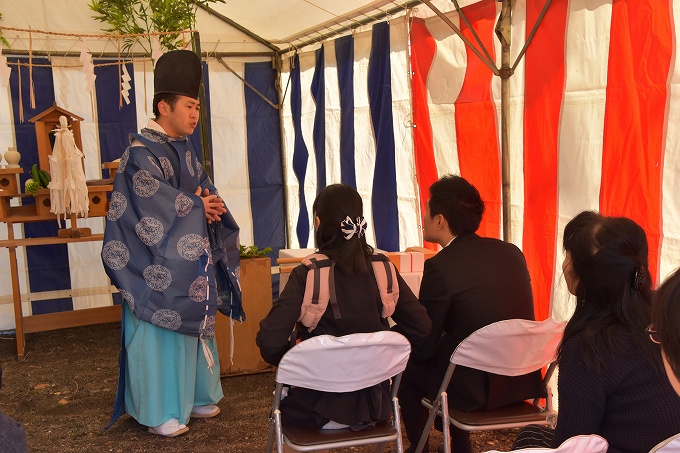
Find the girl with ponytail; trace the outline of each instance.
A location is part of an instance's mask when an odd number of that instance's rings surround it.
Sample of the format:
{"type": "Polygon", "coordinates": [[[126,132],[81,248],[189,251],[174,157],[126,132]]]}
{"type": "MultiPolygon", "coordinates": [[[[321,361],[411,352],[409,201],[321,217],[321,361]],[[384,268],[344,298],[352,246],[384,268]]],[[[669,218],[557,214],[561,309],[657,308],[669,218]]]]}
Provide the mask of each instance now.
{"type": "MultiPolygon", "coordinates": [[[[316,244],[319,254],[312,255],[315,264],[327,261],[326,270],[330,274],[325,281],[332,280],[330,302],[323,313],[319,314],[313,324],[306,324],[300,330],[302,340],[318,335],[329,334],[337,337],[355,333],[375,332],[390,329],[378,282],[372,264],[376,259],[373,248],[366,241],[367,222],[363,216],[362,198],[354,188],[341,184],[333,184],[320,191],[313,205],[316,244]]],[[[281,403],[282,421],[284,425],[321,429],[346,428],[360,429],[388,419],[391,414],[388,382],[357,392],[330,394],[302,388],[291,388],[281,403]]],[[[257,341],[262,357],[270,364],[277,365],[286,351],[291,347],[290,336],[298,321],[305,322],[303,301],[309,273],[315,271],[302,264],[293,270],[285,287],[266,318],[261,321],[257,341]]],[[[427,339],[432,325],[427,313],[399,274],[395,271],[398,297],[390,312],[391,318],[396,324],[395,329],[404,335],[415,347],[427,339]]]]}

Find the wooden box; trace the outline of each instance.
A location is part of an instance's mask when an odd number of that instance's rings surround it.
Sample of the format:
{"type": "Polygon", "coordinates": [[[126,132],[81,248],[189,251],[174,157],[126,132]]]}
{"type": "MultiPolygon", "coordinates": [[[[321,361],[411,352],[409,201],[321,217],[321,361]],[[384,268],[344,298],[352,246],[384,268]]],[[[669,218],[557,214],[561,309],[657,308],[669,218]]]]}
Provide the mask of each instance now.
{"type": "Polygon", "coordinates": [[[7,168],[5,169],[0,169],[0,191],[3,196],[11,196],[19,194],[18,180],[17,175],[23,173],[23,169],[19,168],[7,168]]]}
{"type": "Polygon", "coordinates": [[[386,252],[384,253],[395,266],[398,272],[402,273],[407,272],[411,272],[411,254],[404,252],[386,252]]]}
{"type": "Polygon", "coordinates": [[[426,260],[432,257],[437,254],[437,251],[429,249],[424,247],[414,246],[415,247],[410,247],[406,248],[406,252],[418,252],[423,254],[424,256],[424,260],[426,260]]]}
{"type": "Polygon", "coordinates": [[[235,320],[234,327],[234,347],[233,364],[230,360],[230,319],[220,313],[217,314],[215,330],[220,364],[220,372],[221,376],[262,372],[273,368],[260,357],[259,349],[255,343],[256,335],[259,330],[259,323],[268,313],[272,305],[272,292],[271,261],[269,257],[241,259],[240,280],[243,296],[243,305],[247,320],[243,324],[235,320]]]}
{"type": "Polygon", "coordinates": [[[106,216],[108,208],[107,193],[107,189],[111,191],[111,186],[88,186],[88,199],[89,197],[88,215],[93,217],[98,216],[106,216]]]}
{"type": "Polygon", "coordinates": [[[38,190],[35,196],[36,215],[41,216],[50,215],[51,202],[50,199],[50,190],[45,188],[38,190]]]}

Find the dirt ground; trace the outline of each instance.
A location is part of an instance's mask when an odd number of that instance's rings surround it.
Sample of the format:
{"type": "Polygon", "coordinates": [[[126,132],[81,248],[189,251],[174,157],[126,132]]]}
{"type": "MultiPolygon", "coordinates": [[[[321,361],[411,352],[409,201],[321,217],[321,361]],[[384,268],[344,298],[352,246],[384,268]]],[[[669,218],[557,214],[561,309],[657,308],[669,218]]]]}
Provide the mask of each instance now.
{"type": "MultiPolygon", "coordinates": [[[[117,361],[120,338],[120,324],[102,324],[92,326],[37,333],[27,335],[26,354],[21,362],[16,360],[16,343],[13,337],[0,337],[0,360],[3,370],[3,387],[0,391],[0,410],[23,424],[26,430],[31,452],[259,452],[265,451],[268,428],[268,416],[274,384],[272,373],[265,373],[222,378],[225,397],[219,404],[222,413],[214,419],[190,421],[190,432],[177,438],[169,439],[149,434],[144,427],[125,414],[108,432],[103,429],[110,417],[116,389],[117,361]]],[[[508,450],[517,431],[507,430],[494,432],[473,434],[473,447],[477,453],[491,449],[508,450]]],[[[441,435],[434,431],[430,444],[434,452],[441,440],[441,435]]],[[[365,446],[351,451],[374,451],[365,446]]],[[[395,447],[391,444],[385,451],[394,451],[395,447]]]]}

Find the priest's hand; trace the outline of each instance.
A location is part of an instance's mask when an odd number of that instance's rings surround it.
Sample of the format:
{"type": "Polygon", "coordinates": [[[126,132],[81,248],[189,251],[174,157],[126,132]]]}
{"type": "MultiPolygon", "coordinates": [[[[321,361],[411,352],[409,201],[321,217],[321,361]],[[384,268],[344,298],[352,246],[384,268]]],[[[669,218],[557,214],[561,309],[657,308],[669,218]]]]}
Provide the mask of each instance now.
{"type": "Polygon", "coordinates": [[[221,215],[227,212],[222,198],[215,194],[211,194],[207,188],[203,190],[200,186],[196,188],[195,194],[201,197],[203,201],[206,218],[210,225],[213,221],[221,221],[221,215]]]}

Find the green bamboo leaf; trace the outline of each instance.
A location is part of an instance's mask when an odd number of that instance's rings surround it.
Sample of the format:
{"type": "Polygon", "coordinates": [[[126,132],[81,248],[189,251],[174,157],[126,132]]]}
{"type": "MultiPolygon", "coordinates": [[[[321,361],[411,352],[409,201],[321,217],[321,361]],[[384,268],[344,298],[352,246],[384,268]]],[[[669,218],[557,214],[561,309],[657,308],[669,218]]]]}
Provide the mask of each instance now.
{"type": "MultiPolygon", "coordinates": [[[[195,28],[196,20],[197,5],[208,6],[212,3],[225,3],[225,0],[91,0],[89,6],[95,14],[92,18],[108,25],[102,30],[108,33],[119,33],[123,35],[134,34],[146,34],[176,32],[168,35],[159,36],[160,45],[167,50],[171,50],[182,47],[184,43],[178,41],[181,36],[180,31],[195,28]]],[[[121,49],[126,52],[138,44],[148,53],[151,49],[151,37],[149,36],[143,44],[140,39],[129,37],[123,38],[121,49]]]]}

